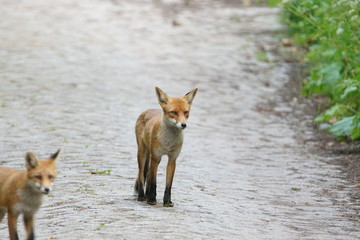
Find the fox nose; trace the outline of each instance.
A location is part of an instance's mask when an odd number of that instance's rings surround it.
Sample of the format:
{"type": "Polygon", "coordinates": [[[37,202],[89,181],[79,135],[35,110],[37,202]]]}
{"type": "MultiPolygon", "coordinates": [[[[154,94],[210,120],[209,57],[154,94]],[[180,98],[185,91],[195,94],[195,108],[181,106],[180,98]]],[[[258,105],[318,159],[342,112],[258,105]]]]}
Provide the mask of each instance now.
{"type": "Polygon", "coordinates": [[[181,123],[181,126],[183,129],[186,128],[187,124],[185,123],[181,123]]]}
{"type": "Polygon", "coordinates": [[[44,187],[45,194],[48,194],[50,192],[50,188],[46,187],[45,189],[44,187]]]}

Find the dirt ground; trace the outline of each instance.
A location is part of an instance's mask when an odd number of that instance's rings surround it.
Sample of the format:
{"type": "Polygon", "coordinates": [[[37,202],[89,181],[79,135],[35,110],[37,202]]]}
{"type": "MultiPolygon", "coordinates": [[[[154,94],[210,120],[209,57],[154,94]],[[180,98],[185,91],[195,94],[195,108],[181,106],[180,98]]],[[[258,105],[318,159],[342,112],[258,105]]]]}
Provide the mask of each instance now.
{"type": "MultiPolygon", "coordinates": [[[[297,65],[279,57],[279,41],[276,35],[284,29],[277,21],[278,10],[252,5],[250,1],[120,0],[49,1],[45,0],[0,0],[0,137],[0,165],[23,169],[23,157],[26,151],[33,151],[43,158],[61,148],[63,152],[59,165],[59,173],[53,193],[48,197],[36,216],[36,235],[38,239],[284,239],[360,239],[359,201],[356,174],[351,176],[341,162],[356,162],[356,155],[349,154],[348,147],[337,143],[331,138],[319,136],[312,124],[313,112],[309,101],[297,97],[297,65]],[[154,87],[159,86],[171,96],[181,96],[197,86],[199,91],[194,101],[182,152],[179,157],[172,192],[173,208],[164,208],[161,203],[164,189],[166,158],[160,163],[158,179],[158,206],[152,206],[136,201],[133,191],[137,170],[134,125],[139,114],[147,108],[158,108],[154,87]]],[[[4,220],[0,225],[0,239],[7,239],[7,228],[4,220]]],[[[21,239],[25,239],[23,227],[19,224],[21,239]]]]}

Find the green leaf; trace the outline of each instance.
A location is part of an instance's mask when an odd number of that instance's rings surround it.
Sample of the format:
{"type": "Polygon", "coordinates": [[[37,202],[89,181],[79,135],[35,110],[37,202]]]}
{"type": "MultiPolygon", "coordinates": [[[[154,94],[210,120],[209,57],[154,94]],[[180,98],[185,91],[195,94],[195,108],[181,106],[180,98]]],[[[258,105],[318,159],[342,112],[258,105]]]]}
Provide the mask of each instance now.
{"type": "Polygon", "coordinates": [[[334,85],[342,79],[342,76],[341,71],[343,67],[343,64],[340,62],[332,62],[334,63],[327,64],[320,69],[318,73],[323,74],[323,79],[322,81],[326,84],[332,86],[330,85],[334,85]]]}
{"type": "Polygon", "coordinates": [[[273,7],[274,7],[280,2],[282,1],[280,0],[268,0],[268,6],[273,7]]]}
{"type": "Polygon", "coordinates": [[[327,110],[315,118],[315,121],[318,122],[326,122],[331,120],[332,118],[346,115],[346,114],[348,111],[348,109],[346,105],[340,104],[335,104],[327,110]]]}
{"type": "Polygon", "coordinates": [[[350,86],[346,88],[343,93],[340,97],[341,99],[345,99],[345,98],[352,93],[357,91],[358,89],[358,87],[356,86],[350,86]]]}
{"type": "Polygon", "coordinates": [[[352,124],[354,125],[353,129],[351,131],[351,137],[353,140],[358,139],[360,138],[360,112],[358,113],[354,116],[354,118],[352,124]]]}
{"type": "Polygon", "coordinates": [[[351,132],[351,136],[352,140],[355,140],[360,138],[360,127],[355,127],[351,132]]]}
{"type": "Polygon", "coordinates": [[[329,56],[331,57],[335,55],[337,53],[337,49],[328,49],[324,51],[323,51],[321,55],[324,57],[329,57],[329,56]]]}
{"type": "Polygon", "coordinates": [[[352,117],[346,117],[334,124],[329,128],[329,131],[333,134],[338,137],[350,136],[351,132],[354,127],[353,120],[355,116],[350,116],[352,117]]]}

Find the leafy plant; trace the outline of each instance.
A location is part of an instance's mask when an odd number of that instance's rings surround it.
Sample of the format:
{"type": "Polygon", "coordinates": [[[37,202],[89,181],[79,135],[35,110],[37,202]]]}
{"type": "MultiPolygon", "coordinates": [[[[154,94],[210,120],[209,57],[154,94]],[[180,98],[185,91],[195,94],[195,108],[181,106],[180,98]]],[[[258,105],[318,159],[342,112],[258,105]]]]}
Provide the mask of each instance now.
{"type": "MultiPolygon", "coordinates": [[[[282,0],[283,20],[288,26],[288,34],[294,38],[296,43],[302,45],[308,49],[304,61],[310,66],[308,70],[309,74],[305,81],[303,88],[303,93],[307,96],[315,94],[320,94],[329,98],[329,108],[319,115],[315,120],[324,122],[328,122],[332,125],[328,129],[330,132],[342,139],[350,138],[355,139],[360,139],[360,22],[360,0],[282,0]]],[[[275,3],[280,1],[273,0],[275,3]]]]}

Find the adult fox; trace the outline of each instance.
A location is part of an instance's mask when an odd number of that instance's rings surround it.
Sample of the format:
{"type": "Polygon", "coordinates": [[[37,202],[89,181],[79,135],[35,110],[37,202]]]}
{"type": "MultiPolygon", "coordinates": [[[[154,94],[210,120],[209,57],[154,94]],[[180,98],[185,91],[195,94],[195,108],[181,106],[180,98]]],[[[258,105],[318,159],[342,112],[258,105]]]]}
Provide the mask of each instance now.
{"type": "Polygon", "coordinates": [[[166,173],[166,184],[163,201],[164,207],[171,207],[174,205],[171,200],[171,190],[176,164],[176,160],[181,150],[183,142],[183,129],[186,128],[191,106],[198,89],[197,88],[188,93],[184,97],[174,98],[170,97],[164,92],[160,88],[156,87],[156,94],[162,110],[151,109],[142,113],[137,120],[136,125],[136,136],[138,148],[137,159],[138,157],[138,166],[139,170],[137,179],[135,185],[135,190],[138,194],[138,201],[142,201],[146,200],[149,205],[156,205],[156,185],[157,169],[163,155],[168,155],[168,161],[166,173]],[[145,180],[146,182],[146,196],[144,192],[145,180]]]}
{"type": "Polygon", "coordinates": [[[51,191],[51,187],[57,173],[56,168],[56,163],[59,157],[60,149],[55,154],[51,155],[49,159],[40,161],[35,154],[31,152],[27,152],[25,156],[25,162],[27,170],[16,170],[4,167],[0,167],[0,223],[7,211],[8,215],[8,224],[10,240],[17,240],[19,239],[17,231],[17,219],[19,215],[23,214],[25,227],[27,234],[27,240],[34,240],[34,215],[40,207],[42,203],[43,195],[47,194],[51,191]]]}

